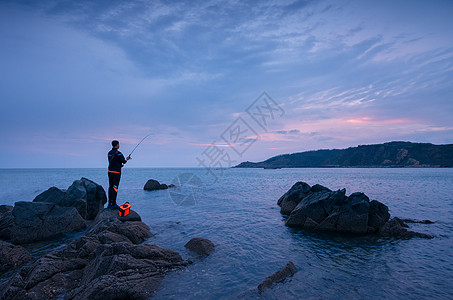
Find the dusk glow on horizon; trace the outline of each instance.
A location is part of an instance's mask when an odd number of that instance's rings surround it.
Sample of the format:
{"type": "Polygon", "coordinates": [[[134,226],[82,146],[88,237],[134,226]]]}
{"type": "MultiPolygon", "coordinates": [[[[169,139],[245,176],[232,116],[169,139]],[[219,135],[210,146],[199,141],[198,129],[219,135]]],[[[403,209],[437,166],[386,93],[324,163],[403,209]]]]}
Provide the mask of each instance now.
{"type": "Polygon", "coordinates": [[[71,167],[106,167],[111,140],[117,139],[124,154],[128,154],[143,137],[152,133],[134,153],[127,167],[199,167],[196,157],[208,147],[215,145],[229,151],[236,164],[245,161],[260,161],[275,155],[310,150],[340,148],[393,141],[427,142],[437,144],[453,143],[453,11],[452,1],[205,1],[195,2],[173,1],[24,1],[0,1],[0,96],[2,105],[0,145],[3,151],[0,168],[71,167]],[[236,155],[222,139],[222,133],[240,117],[260,136],[242,155],[236,155]],[[281,113],[264,129],[248,117],[246,110],[264,91],[281,107],[281,113]]]}

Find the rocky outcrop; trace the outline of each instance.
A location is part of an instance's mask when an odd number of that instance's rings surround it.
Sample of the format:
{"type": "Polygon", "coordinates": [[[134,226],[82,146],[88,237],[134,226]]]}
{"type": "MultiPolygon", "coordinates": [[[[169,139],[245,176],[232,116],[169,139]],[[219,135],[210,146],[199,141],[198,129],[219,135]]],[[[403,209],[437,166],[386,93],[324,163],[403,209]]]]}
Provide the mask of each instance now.
{"type": "Polygon", "coordinates": [[[213,243],[210,240],[202,238],[193,238],[183,246],[201,256],[207,256],[211,254],[214,251],[215,247],[213,243]]]}
{"type": "Polygon", "coordinates": [[[107,201],[106,194],[103,187],[88,179],[83,177],[79,180],[75,180],[71,186],[66,190],[59,189],[55,187],[50,188],[36,197],[32,202],[47,202],[54,203],[60,206],[67,207],[75,207],[79,213],[84,219],[93,220],[97,215],[107,201]]]}
{"type": "Polygon", "coordinates": [[[292,276],[298,271],[293,262],[290,261],[280,270],[273,274],[269,276],[262,282],[258,285],[258,290],[260,293],[264,291],[264,289],[269,288],[270,288],[276,283],[282,282],[288,277],[292,276]]]}
{"type": "Polygon", "coordinates": [[[171,185],[163,184],[160,183],[156,180],[151,179],[147,181],[144,187],[144,190],[151,191],[156,190],[160,190],[167,189],[175,186],[176,185],[170,184],[171,185]]]}
{"type": "Polygon", "coordinates": [[[2,241],[0,241],[0,274],[10,270],[21,266],[30,261],[34,259],[30,254],[25,248],[2,241]]]}
{"type": "MultiPolygon", "coordinates": [[[[410,231],[406,232],[397,228],[397,224],[393,221],[389,221],[390,216],[387,206],[380,202],[375,200],[370,201],[368,197],[362,193],[354,193],[347,197],[345,189],[334,191],[318,184],[310,187],[307,183],[302,182],[298,182],[278,200],[277,204],[281,207],[281,213],[289,216],[286,221],[286,226],[314,230],[322,230],[345,233],[362,234],[378,234],[386,236],[394,236],[407,237],[411,235],[410,231]]],[[[426,235],[420,234],[416,234],[412,236],[428,237],[426,235]]]]}
{"type": "Polygon", "coordinates": [[[12,215],[14,219],[9,233],[11,241],[16,244],[21,244],[34,242],[55,237],[62,234],[80,231],[86,227],[85,221],[80,215],[74,207],[62,207],[53,203],[43,202],[27,202],[21,201],[15,203],[12,215]]]}
{"type": "Polygon", "coordinates": [[[147,244],[139,244],[152,235],[147,225],[140,221],[122,220],[117,215],[119,211],[104,209],[97,217],[89,231],[83,236],[76,239],[64,248],[42,257],[31,264],[24,267],[7,282],[0,290],[0,299],[53,299],[57,298],[74,299],[148,299],[158,287],[165,274],[175,268],[185,265],[180,255],[174,251],[147,244]]]}
{"type": "MultiPolygon", "coordinates": [[[[81,178],[80,180],[76,180],[67,190],[63,190],[56,187],[52,187],[35,197],[32,203],[23,201],[16,202],[14,207],[8,206],[0,206],[0,239],[9,240],[16,244],[30,243],[55,237],[59,235],[80,231],[86,227],[86,220],[93,220],[98,214],[103,207],[107,200],[105,192],[101,186],[86,178],[81,178]]],[[[137,218],[137,215],[129,215],[129,219],[137,218]]]]}

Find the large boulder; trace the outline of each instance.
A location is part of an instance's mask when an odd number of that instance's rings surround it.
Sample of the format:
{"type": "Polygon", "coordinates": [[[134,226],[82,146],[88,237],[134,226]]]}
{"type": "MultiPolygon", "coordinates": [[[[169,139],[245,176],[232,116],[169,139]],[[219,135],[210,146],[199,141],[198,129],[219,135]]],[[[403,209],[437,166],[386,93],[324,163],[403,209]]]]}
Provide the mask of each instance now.
{"type": "Polygon", "coordinates": [[[151,191],[156,190],[160,190],[167,189],[172,187],[176,187],[172,184],[168,185],[159,183],[157,180],[151,179],[147,181],[144,187],[144,190],[151,191]]]}
{"type": "Polygon", "coordinates": [[[2,273],[21,266],[30,261],[34,259],[30,254],[25,248],[2,241],[0,241],[0,273],[2,273]]]}
{"type": "Polygon", "coordinates": [[[119,213],[113,210],[104,210],[93,223],[92,227],[82,236],[74,240],[66,246],[42,257],[30,264],[25,266],[16,274],[10,278],[0,291],[0,299],[146,299],[151,297],[166,273],[178,267],[186,265],[179,254],[171,250],[145,244],[137,245],[151,235],[147,226],[140,221],[119,220],[113,212],[119,213]]]}
{"type": "Polygon", "coordinates": [[[80,231],[86,227],[85,221],[80,215],[76,209],[72,207],[62,207],[53,203],[43,202],[27,202],[22,201],[16,202],[12,213],[13,221],[9,230],[10,239],[14,243],[18,244],[29,243],[51,238],[63,234],[80,231]]]}
{"type": "Polygon", "coordinates": [[[287,278],[292,276],[298,271],[293,262],[290,261],[280,270],[273,274],[269,276],[262,282],[258,285],[258,289],[260,293],[264,291],[264,289],[269,288],[270,288],[276,283],[282,282],[287,278]]]}
{"type": "Polygon", "coordinates": [[[106,193],[102,186],[86,178],[83,177],[79,180],[75,180],[67,190],[60,189],[56,187],[52,187],[35,197],[34,202],[47,202],[56,204],[60,206],[69,207],[75,207],[82,217],[87,220],[94,220],[94,219],[107,201],[106,193]]]}
{"type": "Polygon", "coordinates": [[[215,246],[214,245],[210,240],[202,238],[193,238],[183,246],[201,256],[207,256],[211,254],[214,250],[215,246]]]}
{"type": "Polygon", "coordinates": [[[85,178],[81,178],[80,180],[75,180],[71,186],[66,191],[63,199],[60,204],[62,206],[71,207],[75,207],[83,218],[89,220],[94,220],[98,213],[103,209],[104,205],[107,201],[106,193],[103,187],[90,180],[85,178]]]}

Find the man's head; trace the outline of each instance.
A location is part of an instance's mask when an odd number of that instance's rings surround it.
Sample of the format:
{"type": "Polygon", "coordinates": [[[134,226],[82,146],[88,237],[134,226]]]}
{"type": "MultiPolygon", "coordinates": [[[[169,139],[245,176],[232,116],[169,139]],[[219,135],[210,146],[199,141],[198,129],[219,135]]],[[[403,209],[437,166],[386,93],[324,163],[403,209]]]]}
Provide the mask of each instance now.
{"type": "Polygon", "coordinates": [[[119,141],[115,140],[113,140],[112,143],[112,147],[118,149],[119,147],[119,141]]]}

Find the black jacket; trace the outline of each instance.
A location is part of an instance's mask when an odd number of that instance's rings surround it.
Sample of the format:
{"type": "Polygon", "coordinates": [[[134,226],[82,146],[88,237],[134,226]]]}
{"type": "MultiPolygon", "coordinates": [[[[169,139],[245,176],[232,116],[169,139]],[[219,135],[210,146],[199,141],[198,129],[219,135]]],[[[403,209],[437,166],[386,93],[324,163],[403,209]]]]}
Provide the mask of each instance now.
{"type": "Polygon", "coordinates": [[[108,159],[109,163],[108,170],[111,171],[121,172],[121,169],[126,162],[127,162],[124,156],[118,149],[114,148],[108,152],[108,159]]]}

